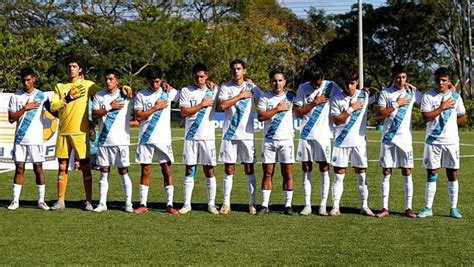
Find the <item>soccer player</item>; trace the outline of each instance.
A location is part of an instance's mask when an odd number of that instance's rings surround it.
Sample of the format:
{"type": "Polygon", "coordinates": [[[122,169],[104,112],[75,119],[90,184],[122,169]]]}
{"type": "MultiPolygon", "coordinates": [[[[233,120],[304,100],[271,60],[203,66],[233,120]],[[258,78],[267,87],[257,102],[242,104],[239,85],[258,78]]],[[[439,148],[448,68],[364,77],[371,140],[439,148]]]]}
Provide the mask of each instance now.
{"type": "Polygon", "coordinates": [[[13,200],[8,207],[9,210],[16,210],[19,206],[19,200],[22,187],[24,180],[25,162],[32,162],[34,174],[35,174],[38,193],[38,208],[45,210],[49,210],[48,205],[44,202],[45,188],[45,179],[42,164],[45,160],[45,152],[43,144],[43,135],[38,133],[38,129],[42,133],[43,126],[41,118],[44,103],[46,98],[43,92],[35,88],[36,75],[32,68],[25,68],[20,71],[20,78],[23,86],[23,90],[18,90],[11,96],[8,107],[8,119],[10,123],[17,122],[16,127],[13,151],[13,159],[15,163],[15,171],[12,190],[13,194],[13,200]]]}
{"type": "Polygon", "coordinates": [[[142,214],[148,212],[147,202],[151,173],[151,164],[155,154],[160,165],[163,176],[167,202],[166,207],[166,212],[170,214],[177,215],[177,210],[173,208],[174,186],[172,174],[171,165],[174,161],[174,157],[172,147],[170,118],[171,110],[171,102],[176,102],[179,98],[179,92],[172,88],[166,91],[163,86],[163,72],[158,66],[150,66],[147,71],[146,79],[148,84],[147,88],[142,89],[137,93],[134,106],[136,117],[140,123],[139,142],[136,153],[136,160],[141,164],[140,193],[140,204],[135,213],[142,214]]]}
{"type": "Polygon", "coordinates": [[[308,215],[312,213],[311,202],[312,162],[317,162],[319,166],[320,176],[320,200],[319,215],[327,216],[326,204],[329,193],[330,184],[329,171],[331,143],[331,138],[333,137],[332,124],[330,117],[330,99],[336,94],[343,90],[333,81],[325,80],[324,74],[322,70],[313,64],[309,70],[309,81],[299,85],[296,96],[293,108],[294,112],[297,117],[302,118],[300,136],[297,152],[297,160],[302,161],[302,183],[305,205],[300,215],[308,215]]]}
{"type": "Polygon", "coordinates": [[[458,181],[458,170],[460,166],[459,159],[460,154],[459,143],[458,126],[462,125],[466,122],[465,109],[461,95],[453,91],[450,76],[450,71],[446,68],[442,67],[435,70],[435,87],[424,94],[420,108],[423,118],[426,123],[426,130],[424,150],[424,166],[427,171],[427,180],[425,188],[425,207],[418,215],[419,219],[433,216],[432,207],[433,202],[436,191],[436,185],[439,173],[439,168],[445,168],[448,181],[448,192],[450,204],[450,216],[461,220],[462,216],[457,206],[459,186],[458,181]]]}
{"type": "Polygon", "coordinates": [[[255,85],[245,81],[246,68],[244,61],[237,59],[231,62],[229,67],[232,76],[232,80],[225,83],[221,86],[218,96],[219,105],[224,111],[223,135],[219,155],[219,161],[225,163],[223,187],[224,199],[223,204],[220,210],[220,214],[227,214],[231,212],[230,203],[230,198],[235,170],[235,165],[238,156],[244,167],[244,171],[247,177],[247,186],[249,194],[249,214],[256,214],[256,180],[254,172],[254,164],[256,161],[256,156],[254,140],[253,103],[256,103],[261,94],[261,90],[255,85]]]}
{"type": "Polygon", "coordinates": [[[413,184],[411,171],[413,167],[413,153],[411,127],[411,122],[412,108],[415,103],[420,104],[423,95],[412,85],[408,83],[408,78],[406,69],[401,64],[396,64],[392,69],[392,81],[393,85],[382,90],[378,102],[378,107],[377,112],[380,119],[384,119],[384,128],[382,136],[380,151],[380,162],[383,174],[381,183],[382,209],[377,215],[377,217],[385,217],[389,215],[388,203],[389,199],[390,179],[392,172],[392,168],[400,168],[404,180],[405,214],[407,217],[416,218],[416,214],[412,211],[413,184]]]}
{"type": "Polygon", "coordinates": [[[340,215],[340,202],[343,191],[343,182],[348,164],[350,158],[353,167],[356,174],[359,196],[361,204],[361,215],[374,216],[368,205],[368,184],[366,176],[366,171],[368,164],[367,159],[366,136],[367,114],[369,105],[376,101],[377,94],[372,89],[370,93],[364,90],[357,89],[359,78],[357,71],[353,70],[349,70],[344,78],[344,87],[343,91],[334,96],[331,102],[331,111],[330,111],[335,128],[335,135],[332,164],[334,168],[335,176],[332,189],[333,207],[329,214],[331,216],[336,216],[340,215]]]}
{"type": "Polygon", "coordinates": [[[212,214],[220,214],[215,204],[216,190],[216,179],[214,173],[214,166],[216,166],[215,132],[213,123],[215,110],[214,103],[218,93],[207,85],[208,76],[208,69],[206,65],[199,63],[194,65],[192,70],[194,83],[186,87],[182,88],[179,103],[181,111],[181,115],[185,118],[185,138],[183,150],[183,159],[186,166],[183,190],[184,192],[184,205],[179,211],[180,214],[186,214],[192,210],[191,203],[192,193],[194,186],[194,177],[196,173],[196,164],[202,164],[206,178],[206,187],[208,198],[208,211],[212,214]]]}
{"type": "Polygon", "coordinates": [[[110,166],[117,166],[121,181],[125,197],[125,212],[133,212],[131,196],[132,196],[132,184],[128,172],[128,168],[130,164],[129,157],[130,133],[129,135],[130,108],[131,99],[127,96],[122,94],[118,88],[120,80],[120,72],[113,69],[107,69],[104,74],[106,89],[98,92],[93,99],[92,108],[92,119],[99,119],[99,127],[97,155],[97,164],[101,173],[99,180],[99,203],[93,212],[102,212],[107,210],[106,202],[109,185],[109,178],[110,166]]]}
{"type": "Polygon", "coordinates": [[[294,135],[293,124],[292,107],[293,95],[285,89],[286,83],[286,77],[282,70],[277,68],[272,71],[269,76],[272,91],[266,93],[259,99],[258,106],[258,120],[264,122],[264,140],[262,143],[262,166],[263,170],[262,189],[262,204],[257,215],[264,215],[269,213],[269,203],[272,187],[272,181],[276,162],[279,162],[281,166],[281,172],[283,179],[283,189],[285,205],[283,214],[290,215],[294,214],[292,207],[293,187],[293,180],[294,148],[293,139],[294,135]]]}

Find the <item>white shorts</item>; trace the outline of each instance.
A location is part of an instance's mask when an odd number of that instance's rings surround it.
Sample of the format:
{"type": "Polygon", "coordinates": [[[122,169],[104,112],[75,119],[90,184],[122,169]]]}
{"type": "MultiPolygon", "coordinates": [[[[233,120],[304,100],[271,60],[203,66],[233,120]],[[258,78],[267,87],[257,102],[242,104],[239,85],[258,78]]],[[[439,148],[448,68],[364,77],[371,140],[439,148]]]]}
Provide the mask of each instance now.
{"type": "Polygon", "coordinates": [[[360,146],[358,147],[334,147],[333,152],[332,165],[335,167],[339,167],[343,168],[348,167],[349,158],[351,161],[351,166],[361,168],[367,168],[368,164],[367,157],[367,153],[366,146],[360,146]]]}
{"type": "Polygon", "coordinates": [[[277,162],[281,163],[290,164],[295,162],[294,155],[294,144],[292,138],[287,140],[265,140],[262,144],[262,151],[261,153],[262,163],[268,164],[277,163],[277,162]]]}
{"type": "Polygon", "coordinates": [[[297,160],[303,162],[325,162],[329,163],[331,158],[331,144],[330,139],[322,140],[304,140],[300,139],[298,144],[297,155],[297,160]]]}
{"type": "Polygon", "coordinates": [[[41,163],[45,161],[45,153],[44,146],[42,145],[27,145],[15,144],[13,148],[13,159],[15,163],[23,163],[28,162],[37,163],[41,163]]]}
{"type": "Polygon", "coordinates": [[[424,150],[424,154],[423,159],[425,169],[437,169],[441,167],[444,168],[455,169],[459,169],[460,165],[459,159],[460,155],[459,144],[443,145],[431,145],[425,143],[424,150]]]}
{"type": "Polygon", "coordinates": [[[408,145],[403,148],[394,144],[389,145],[381,143],[379,160],[381,167],[386,168],[414,168],[413,157],[413,149],[411,145],[408,145]]]}
{"type": "Polygon", "coordinates": [[[183,148],[183,161],[185,165],[190,165],[190,166],[199,164],[206,166],[216,166],[217,161],[216,160],[216,155],[215,140],[185,140],[183,148]]]}
{"type": "Polygon", "coordinates": [[[222,140],[220,147],[219,160],[220,162],[233,164],[237,162],[237,156],[241,163],[256,163],[256,152],[253,140],[222,140]]]}
{"type": "Polygon", "coordinates": [[[97,148],[96,161],[97,166],[102,167],[117,166],[115,167],[121,168],[130,167],[129,152],[129,146],[100,146],[97,148]]]}
{"type": "Polygon", "coordinates": [[[169,162],[173,163],[174,161],[173,149],[171,144],[139,144],[136,151],[136,162],[143,164],[151,164],[155,153],[156,153],[157,160],[160,164],[163,163],[169,162]]]}

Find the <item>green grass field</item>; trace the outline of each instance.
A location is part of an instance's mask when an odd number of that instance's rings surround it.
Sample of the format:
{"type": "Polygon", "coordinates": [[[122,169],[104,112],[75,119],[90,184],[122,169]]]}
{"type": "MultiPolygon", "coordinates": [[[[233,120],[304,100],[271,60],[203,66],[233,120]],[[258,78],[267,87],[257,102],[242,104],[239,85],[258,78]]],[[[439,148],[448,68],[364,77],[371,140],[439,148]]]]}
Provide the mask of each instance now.
{"type": "MultiPolygon", "coordinates": [[[[280,214],[283,200],[279,167],[275,173],[275,184],[270,201],[272,213],[264,217],[251,216],[246,213],[247,194],[243,170],[238,168],[234,180],[232,203],[233,212],[228,216],[207,214],[205,184],[201,168],[197,174],[193,199],[193,212],[184,216],[172,216],[164,213],[165,194],[159,169],[155,166],[149,197],[151,211],[144,215],[129,214],[119,210],[123,206],[122,193],[118,176],[115,170],[111,175],[108,201],[109,211],[99,214],[82,211],[83,199],[81,172],[71,171],[67,195],[67,209],[61,212],[47,212],[36,209],[36,191],[32,171],[27,171],[26,182],[23,188],[19,209],[13,212],[6,209],[11,199],[11,184],[13,172],[0,173],[0,200],[4,207],[0,208],[0,265],[100,265],[145,265],[156,264],[176,265],[340,265],[344,264],[357,265],[473,265],[474,258],[474,133],[462,132],[459,208],[465,218],[458,220],[448,217],[449,209],[446,178],[443,172],[438,182],[438,189],[433,208],[436,217],[427,219],[410,219],[403,216],[403,190],[399,170],[392,175],[390,202],[391,216],[382,219],[359,216],[359,206],[354,173],[350,171],[345,180],[345,191],[341,202],[343,214],[339,217],[301,216],[290,217],[280,214]]],[[[381,209],[380,190],[381,170],[377,162],[380,133],[373,131],[368,134],[369,157],[370,161],[368,172],[370,194],[369,203],[373,210],[381,209]]],[[[415,159],[414,180],[414,209],[417,213],[424,207],[424,194],[425,172],[421,164],[423,132],[414,132],[415,159]]],[[[177,162],[173,167],[175,182],[175,206],[179,208],[182,204],[182,182],[184,167],[181,163],[182,140],[174,140],[173,145],[177,162]]],[[[295,167],[295,191],[293,204],[296,211],[301,211],[303,202],[301,187],[301,165],[297,163],[295,167]]],[[[56,171],[46,171],[47,186],[46,198],[52,203],[56,196],[56,171]]],[[[134,203],[138,202],[139,165],[133,163],[131,170],[134,203]]],[[[223,165],[218,165],[216,171],[218,184],[217,203],[222,202],[222,183],[223,165]]],[[[319,175],[314,173],[313,204],[319,201],[319,175]]],[[[98,199],[98,173],[94,171],[94,200],[98,199]]],[[[175,137],[183,136],[182,128],[173,131],[175,137]]],[[[258,164],[256,168],[258,180],[261,176],[261,168],[258,164]]],[[[137,134],[134,128],[132,143],[137,141],[137,134]]],[[[131,146],[132,156],[136,146],[131,146]]],[[[259,190],[257,201],[261,202],[259,190]]],[[[260,144],[259,140],[257,146],[259,152],[260,144]]]]}

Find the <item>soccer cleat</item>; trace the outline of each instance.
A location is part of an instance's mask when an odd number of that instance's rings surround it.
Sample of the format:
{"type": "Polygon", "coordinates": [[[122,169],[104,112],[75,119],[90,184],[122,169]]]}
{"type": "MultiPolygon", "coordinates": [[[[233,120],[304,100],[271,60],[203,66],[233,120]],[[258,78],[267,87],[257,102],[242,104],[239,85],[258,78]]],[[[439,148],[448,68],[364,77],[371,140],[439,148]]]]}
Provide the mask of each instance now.
{"type": "Polygon", "coordinates": [[[17,201],[12,201],[11,203],[7,208],[10,210],[16,210],[19,206],[19,202],[17,201]]]}
{"type": "Polygon", "coordinates": [[[389,212],[388,209],[383,208],[380,212],[376,214],[376,217],[381,218],[389,216],[389,212]]]}
{"type": "Polygon", "coordinates": [[[329,216],[339,216],[341,214],[339,208],[331,208],[333,209],[329,212],[329,216]]]}
{"type": "Polygon", "coordinates": [[[140,206],[136,209],[134,209],[134,213],[139,214],[144,214],[148,212],[148,210],[147,206],[143,205],[145,204],[140,204],[140,206]]]}
{"type": "Polygon", "coordinates": [[[229,214],[231,211],[230,205],[224,204],[223,204],[219,212],[221,214],[229,214]]]}
{"type": "Polygon", "coordinates": [[[270,212],[268,207],[262,206],[261,207],[257,213],[257,215],[262,216],[268,214],[270,212]]]}
{"type": "Polygon", "coordinates": [[[173,215],[179,215],[179,212],[170,205],[168,205],[166,209],[166,213],[173,215]]]}
{"type": "Polygon", "coordinates": [[[409,208],[410,209],[406,209],[405,211],[405,215],[410,218],[416,218],[417,216],[413,211],[413,210],[409,208]]]}
{"type": "Polygon", "coordinates": [[[318,215],[319,214],[321,216],[328,216],[328,213],[326,209],[326,206],[320,206],[319,211],[318,215]]]}
{"type": "Polygon", "coordinates": [[[65,209],[65,205],[64,201],[60,200],[58,200],[51,208],[51,210],[56,211],[60,210],[64,210],[65,209]]]}
{"type": "Polygon", "coordinates": [[[295,215],[294,214],[294,212],[291,206],[287,206],[289,207],[285,207],[283,213],[283,214],[291,216],[295,215]]]}
{"type": "Polygon", "coordinates": [[[87,211],[93,211],[94,209],[91,203],[92,202],[86,201],[84,205],[84,210],[87,211]]]}
{"type": "Polygon", "coordinates": [[[301,212],[298,214],[302,215],[307,216],[305,215],[310,215],[312,213],[312,209],[310,205],[306,205],[308,206],[305,206],[301,212]]]}
{"type": "Polygon", "coordinates": [[[100,213],[101,212],[107,211],[107,207],[106,204],[100,203],[99,203],[93,211],[96,212],[100,213]]]}
{"type": "Polygon", "coordinates": [[[50,210],[50,207],[44,202],[38,202],[38,209],[46,210],[50,210]]]}
{"type": "Polygon", "coordinates": [[[256,215],[257,213],[257,211],[255,205],[249,205],[249,209],[248,213],[252,215],[256,215]]]}
{"type": "Polygon", "coordinates": [[[450,211],[450,216],[457,219],[461,219],[462,217],[461,213],[460,213],[459,209],[455,208],[451,208],[450,211]]]}
{"type": "Polygon", "coordinates": [[[180,215],[181,214],[185,214],[189,213],[192,209],[190,205],[188,206],[189,205],[185,205],[178,211],[180,215]]]}
{"type": "Polygon", "coordinates": [[[131,204],[126,204],[124,208],[125,213],[126,212],[133,213],[134,211],[132,204],[130,203],[131,204]]]}
{"type": "Polygon", "coordinates": [[[364,208],[362,208],[360,212],[361,215],[368,216],[372,216],[372,217],[376,215],[369,209],[371,208],[366,207],[364,208]]]}
{"type": "Polygon", "coordinates": [[[432,209],[430,208],[425,207],[417,216],[419,217],[417,218],[423,218],[432,217],[433,215],[432,209]]]}
{"type": "Polygon", "coordinates": [[[215,215],[219,214],[219,210],[218,210],[217,206],[213,205],[208,205],[208,212],[215,215]]]}

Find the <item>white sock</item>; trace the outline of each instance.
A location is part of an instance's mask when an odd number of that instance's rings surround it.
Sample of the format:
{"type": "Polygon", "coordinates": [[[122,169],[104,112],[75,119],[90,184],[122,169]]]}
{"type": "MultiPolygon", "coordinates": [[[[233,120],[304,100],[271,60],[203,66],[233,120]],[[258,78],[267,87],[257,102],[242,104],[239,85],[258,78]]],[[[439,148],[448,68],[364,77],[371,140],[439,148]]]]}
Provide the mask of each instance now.
{"type": "Polygon", "coordinates": [[[99,180],[99,203],[100,203],[105,205],[107,200],[107,195],[109,186],[108,179],[108,173],[101,173],[99,180]]]}
{"type": "Polygon", "coordinates": [[[183,189],[184,197],[184,206],[191,206],[192,192],[193,192],[194,184],[194,176],[185,176],[184,181],[183,189]]]}
{"type": "Polygon", "coordinates": [[[311,206],[311,186],[312,181],[311,172],[303,172],[302,179],[302,184],[304,199],[305,206],[311,206]]]}
{"type": "Polygon", "coordinates": [[[426,207],[431,209],[436,191],[436,187],[437,187],[436,181],[434,182],[427,182],[425,186],[425,205],[426,207]]]}
{"type": "Polygon", "coordinates": [[[382,177],[381,188],[382,206],[384,209],[388,210],[389,195],[390,189],[390,181],[391,175],[383,175],[382,177]]]}
{"type": "Polygon", "coordinates": [[[262,205],[263,207],[267,207],[268,209],[270,196],[271,194],[271,190],[268,190],[262,189],[262,205]]]}
{"type": "Polygon", "coordinates": [[[167,206],[173,206],[174,191],[174,187],[173,185],[169,185],[165,187],[166,195],[167,206]]]}
{"type": "Polygon", "coordinates": [[[206,187],[208,198],[208,206],[213,206],[215,205],[216,189],[216,178],[214,177],[209,177],[211,178],[206,178],[206,187]]]}
{"type": "Polygon", "coordinates": [[[359,173],[361,174],[356,174],[357,178],[358,190],[362,208],[368,208],[368,198],[369,194],[368,187],[368,182],[366,178],[366,173],[359,173]]]}
{"type": "Polygon", "coordinates": [[[283,193],[284,193],[284,197],[285,207],[290,207],[292,206],[293,190],[284,190],[283,193]]]}
{"type": "Polygon", "coordinates": [[[124,193],[125,200],[125,204],[127,205],[131,205],[132,203],[132,183],[128,173],[125,174],[120,176],[122,184],[122,188],[124,193]]]}
{"type": "Polygon", "coordinates": [[[320,172],[320,206],[322,207],[326,207],[329,194],[330,182],[329,172],[327,171],[325,172],[320,172]]]}
{"type": "Polygon", "coordinates": [[[403,176],[404,180],[404,187],[405,205],[405,209],[412,209],[413,190],[413,184],[412,175],[407,175],[409,176],[403,176]]]}
{"type": "Polygon", "coordinates": [[[140,204],[146,206],[147,206],[147,201],[149,189],[149,186],[141,184],[140,184],[139,188],[140,192],[140,204]]]}
{"type": "Polygon", "coordinates": [[[42,185],[37,185],[38,198],[38,202],[44,202],[45,190],[45,186],[44,184],[42,185]]]}
{"type": "Polygon", "coordinates": [[[455,181],[448,181],[448,192],[450,204],[451,208],[457,208],[458,196],[459,188],[459,184],[457,180],[455,181]]]}
{"type": "Polygon", "coordinates": [[[345,175],[346,174],[337,174],[336,172],[335,177],[335,178],[333,182],[332,191],[333,204],[333,208],[339,208],[340,202],[342,196],[343,190],[343,182],[345,175]]]}
{"type": "Polygon", "coordinates": [[[12,190],[13,200],[14,201],[19,202],[20,195],[21,193],[22,185],[18,184],[13,184],[12,190]]]}
{"type": "Polygon", "coordinates": [[[256,205],[256,179],[254,174],[250,175],[247,175],[247,184],[249,195],[249,205],[253,205],[252,206],[256,205]]]}
{"type": "Polygon", "coordinates": [[[223,204],[228,205],[230,205],[230,198],[232,189],[233,181],[233,175],[230,175],[224,174],[223,189],[223,193],[224,195],[223,200],[223,204]]]}

